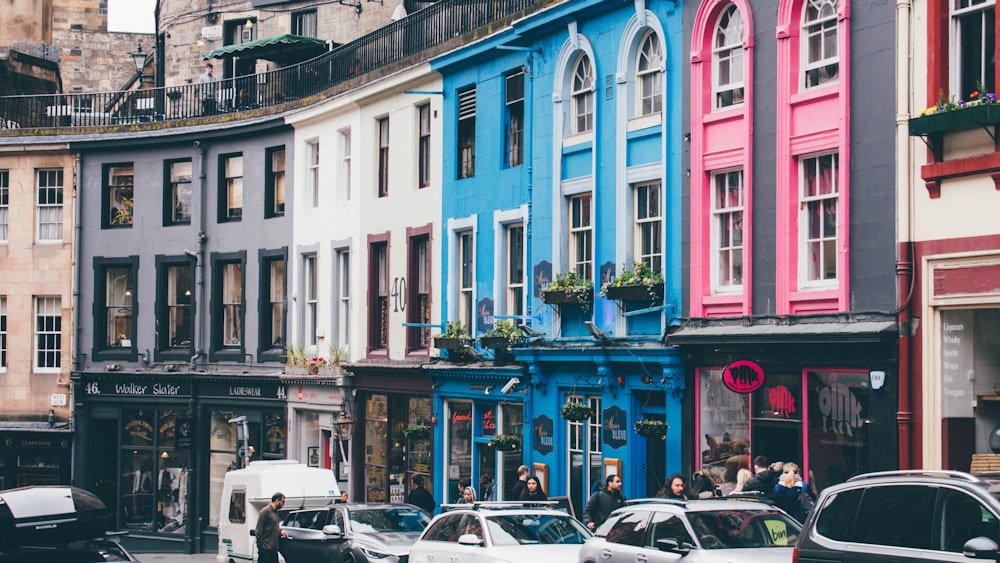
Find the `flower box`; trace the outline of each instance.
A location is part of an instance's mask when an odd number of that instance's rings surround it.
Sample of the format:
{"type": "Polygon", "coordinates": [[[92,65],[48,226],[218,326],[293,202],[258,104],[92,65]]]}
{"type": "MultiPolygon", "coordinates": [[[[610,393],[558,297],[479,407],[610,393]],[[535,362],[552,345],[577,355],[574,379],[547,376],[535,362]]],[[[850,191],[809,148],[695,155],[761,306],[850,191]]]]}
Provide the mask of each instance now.
{"type": "Polygon", "coordinates": [[[506,452],[510,451],[514,451],[520,448],[520,438],[516,436],[510,435],[496,434],[491,440],[490,444],[495,447],[496,451],[506,452]]]}
{"type": "Polygon", "coordinates": [[[463,338],[441,337],[437,337],[433,339],[435,348],[449,350],[455,350],[463,348],[467,345],[467,340],[463,338]]]}
{"type": "Polygon", "coordinates": [[[1000,124],[1000,104],[983,104],[952,110],[942,111],[909,119],[909,136],[920,136],[972,128],[983,126],[1000,124]]]}
{"type": "Polygon", "coordinates": [[[547,304],[551,305],[576,304],[586,304],[591,301],[585,296],[581,297],[579,293],[568,290],[549,290],[542,292],[542,301],[547,304]]]}
{"type": "Polygon", "coordinates": [[[509,338],[496,336],[481,336],[479,339],[480,346],[487,349],[508,349],[521,340],[519,339],[513,341],[509,338]]]}
{"type": "Polygon", "coordinates": [[[663,284],[652,286],[638,285],[608,286],[605,291],[605,296],[609,299],[619,301],[632,301],[657,302],[662,301],[664,290],[663,284]]]}

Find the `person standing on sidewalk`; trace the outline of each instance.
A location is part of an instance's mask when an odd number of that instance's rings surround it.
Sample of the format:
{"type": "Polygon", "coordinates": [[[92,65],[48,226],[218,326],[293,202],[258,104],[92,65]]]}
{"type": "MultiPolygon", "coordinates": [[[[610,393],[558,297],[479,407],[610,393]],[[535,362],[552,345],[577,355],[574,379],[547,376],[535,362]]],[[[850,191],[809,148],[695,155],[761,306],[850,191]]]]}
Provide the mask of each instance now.
{"type": "Polygon", "coordinates": [[[261,510],[255,530],[255,534],[258,551],[258,563],[278,563],[279,542],[281,537],[288,538],[287,532],[281,529],[278,511],[284,506],[286,496],[279,492],[272,494],[271,502],[261,510]]]}

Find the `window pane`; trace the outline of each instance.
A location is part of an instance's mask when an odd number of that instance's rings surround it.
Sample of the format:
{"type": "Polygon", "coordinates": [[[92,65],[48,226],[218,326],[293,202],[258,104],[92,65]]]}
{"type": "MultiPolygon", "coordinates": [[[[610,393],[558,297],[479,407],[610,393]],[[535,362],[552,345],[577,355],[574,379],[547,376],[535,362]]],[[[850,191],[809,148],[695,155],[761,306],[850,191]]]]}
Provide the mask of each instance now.
{"type": "Polygon", "coordinates": [[[131,347],[135,344],[131,342],[133,331],[133,296],[132,273],[129,267],[107,268],[105,281],[106,287],[106,300],[107,340],[106,345],[112,347],[131,347]]]}

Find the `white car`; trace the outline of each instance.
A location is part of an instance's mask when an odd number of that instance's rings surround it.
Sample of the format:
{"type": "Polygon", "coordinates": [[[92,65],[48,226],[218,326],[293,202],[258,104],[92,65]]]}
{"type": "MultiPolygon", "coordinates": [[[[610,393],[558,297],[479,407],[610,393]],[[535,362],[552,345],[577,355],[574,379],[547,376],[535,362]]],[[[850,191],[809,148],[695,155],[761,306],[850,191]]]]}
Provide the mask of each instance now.
{"type": "Polygon", "coordinates": [[[496,502],[444,507],[448,510],[435,518],[410,550],[409,563],[527,563],[576,561],[582,544],[591,536],[590,531],[572,516],[553,508],[511,503],[496,502]]]}

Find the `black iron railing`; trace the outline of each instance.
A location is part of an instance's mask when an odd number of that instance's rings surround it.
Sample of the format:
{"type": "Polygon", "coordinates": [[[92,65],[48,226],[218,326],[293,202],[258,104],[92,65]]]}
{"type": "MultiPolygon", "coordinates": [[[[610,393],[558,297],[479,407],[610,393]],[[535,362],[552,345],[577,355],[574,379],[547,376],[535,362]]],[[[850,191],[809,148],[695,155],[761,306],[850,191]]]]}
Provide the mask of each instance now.
{"type": "Polygon", "coordinates": [[[0,128],[63,128],[99,126],[188,119],[209,115],[239,112],[274,106],[317,94],[334,86],[429,50],[514,14],[553,3],[554,0],[443,0],[347,44],[338,47],[312,60],[273,71],[217,81],[210,89],[198,84],[111,92],[10,96],[0,96],[0,128]]]}

